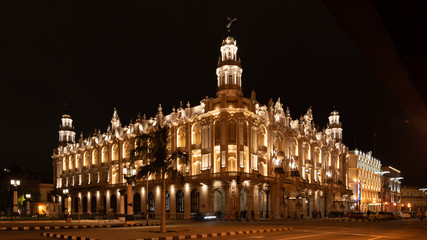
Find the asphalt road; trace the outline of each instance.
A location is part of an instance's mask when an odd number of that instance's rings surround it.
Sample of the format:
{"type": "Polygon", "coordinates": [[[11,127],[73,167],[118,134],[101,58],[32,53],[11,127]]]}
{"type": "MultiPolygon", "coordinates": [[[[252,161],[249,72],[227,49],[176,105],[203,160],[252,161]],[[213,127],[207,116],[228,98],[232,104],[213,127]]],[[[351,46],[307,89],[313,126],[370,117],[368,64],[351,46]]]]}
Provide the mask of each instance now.
{"type": "MultiPolygon", "coordinates": [[[[275,222],[249,222],[245,223],[237,222],[191,222],[175,223],[168,226],[168,230],[170,230],[172,235],[176,235],[180,229],[185,229],[189,231],[194,231],[194,229],[203,230],[205,233],[227,231],[231,230],[238,231],[244,228],[259,228],[264,226],[289,226],[295,229],[291,231],[276,232],[219,237],[210,239],[275,239],[279,240],[304,239],[309,239],[318,240],[325,239],[329,240],[340,239],[348,239],[371,240],[378,239],[382,240],[411,239],[427,239],[427,221],[412,220],[403,220],[379,222],[328,222],[320,220],[293,221],[275,222]]],[[[136,240],[134,239],[142,238],[144,233],[149,231],[153,234],[153,229],[158,230],[158,227],[130,227],[126,228],[111,228],[97,229],[47,230],[37,231],[33,230],[25,231],[6,231],[0,232],[0,239],[16,240],[37,239],[46,240],[54,238],[41,237],[40,233],[45,231],[78,236],[93,237],[104,240],[115,239],[136,240]]]]}

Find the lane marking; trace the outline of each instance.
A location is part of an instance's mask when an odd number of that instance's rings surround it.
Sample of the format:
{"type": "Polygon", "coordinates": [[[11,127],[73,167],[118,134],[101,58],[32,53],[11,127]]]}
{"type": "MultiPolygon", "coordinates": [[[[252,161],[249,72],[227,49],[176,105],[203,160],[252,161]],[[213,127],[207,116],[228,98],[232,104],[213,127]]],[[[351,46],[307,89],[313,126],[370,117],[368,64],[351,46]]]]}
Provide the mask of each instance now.
{"type": "Polygon", "coordinates": [[[303,238],[312,237],[325,235],[336,234],[334,233],[321,233],[323,234],[318,234],[308,235],[293,237],[285,238],[281,238],[278,240],[282,240],[295,239],[303,238]]]}

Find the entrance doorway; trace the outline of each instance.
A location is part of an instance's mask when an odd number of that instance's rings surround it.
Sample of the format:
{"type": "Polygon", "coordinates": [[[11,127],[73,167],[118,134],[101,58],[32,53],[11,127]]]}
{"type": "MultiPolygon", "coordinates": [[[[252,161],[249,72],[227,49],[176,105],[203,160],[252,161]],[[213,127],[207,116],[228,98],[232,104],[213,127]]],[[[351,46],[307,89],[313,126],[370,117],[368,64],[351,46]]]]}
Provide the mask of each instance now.
{"type": "Polygon", "coordinates": [[[214,193],[214,210],[217,217],[218,218],[223,218],[225,211],[225,192],[221,189],[216,189],[214,193]]]}

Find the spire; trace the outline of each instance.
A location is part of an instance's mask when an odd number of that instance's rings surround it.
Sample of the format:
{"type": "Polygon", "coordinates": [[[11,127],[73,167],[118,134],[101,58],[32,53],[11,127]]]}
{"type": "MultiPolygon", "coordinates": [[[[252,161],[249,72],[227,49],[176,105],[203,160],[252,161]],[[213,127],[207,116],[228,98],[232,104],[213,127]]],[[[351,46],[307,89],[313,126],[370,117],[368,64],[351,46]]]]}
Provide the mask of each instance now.
{"type": "MultiPolygon", "coordinates": [[[[232,96],[243,96],[242,89],[242,82],[241,77],[242,73],[241,62],[239,58],[238,60],[237,53],[238,48],[235,40],[232,36],[228,35],[222,42],[222,45],[220,49],[221,55],[218,62],[218,66],[216,71],[217,77],[217,84],[218,88],[217,92],[217,96],[223,95],[232,96]]],[[[230,34],[230,28],[232,23],[238,19],[235,18],[228,18],[228,23],[226,27],[230,34]]]]}

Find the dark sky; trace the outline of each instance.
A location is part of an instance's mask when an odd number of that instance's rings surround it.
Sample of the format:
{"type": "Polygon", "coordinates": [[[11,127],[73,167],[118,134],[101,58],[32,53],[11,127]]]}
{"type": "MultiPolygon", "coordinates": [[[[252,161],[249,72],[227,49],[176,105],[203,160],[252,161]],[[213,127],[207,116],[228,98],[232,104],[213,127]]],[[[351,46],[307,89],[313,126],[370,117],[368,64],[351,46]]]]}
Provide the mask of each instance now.
{"type": "Polygon", "coordinates": [[[139,112],[153,117],[160,102],[166,115],[173,107],[188,101],[194,106],[206,96],[214,97],[216,90],[216,66],[222,39],[226,37],[225,18],[230,15],[239,18],[232,26],[232,35],[236,38],[243,69],[243,92],[248,98],[252,89],[256,91],[258,101],[264,104],[272,97],[275,102],[279,96],[283,104],[290,107],[292,118],[299,118],[312,105],[315,123],[322,128],[326,126],[328,116],[334,106],[340,113],[344,131],[344,142],[351,149],[357,148],[365,151],[374,151],[384,165],[391,165],[403,171],[404,185],[427,186],[427,178],[423,175],[427,167],[426,160],[425,136],[420,136],[399,105],[325,8],[316,0],[291,0],[266,4],[243,2],[199,1],[150,1],[149,5],[143,1],[132,1],[113,3],[109,1],[97,2],[30,1],[1,7],[2,22],[1,75],[0,89],[1,97],[1,165],[19,164],[28,169],[48,173],[52,168],[51,152],[58,145],[58,130],[64,102],[68,100],[78,139],[82,131],[86,137],[97,128],[104,132],[110,123],[113,108],[117,108],[123,125],[127,125],[139,112]]]}

